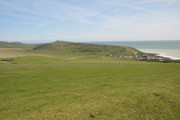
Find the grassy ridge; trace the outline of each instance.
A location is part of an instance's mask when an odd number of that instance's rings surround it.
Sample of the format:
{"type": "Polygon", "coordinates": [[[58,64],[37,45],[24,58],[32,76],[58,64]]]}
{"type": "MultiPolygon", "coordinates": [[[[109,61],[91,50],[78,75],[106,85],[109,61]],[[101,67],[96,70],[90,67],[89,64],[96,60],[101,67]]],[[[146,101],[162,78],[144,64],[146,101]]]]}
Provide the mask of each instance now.
{"type": "Polygon", "coordinates": [[[0,48],[31,48],[31,49],[36,46],[33,45],[26,44],[19,42],[12,42],[0,41],[0,48]]]}
{"type": "Polygon", "coordinates": [[[90,44],[84,43],[77,43],[62,41],[57,41],[55,42],[44,44],[39,45],[34,48],[34,50],[47,51],[59,52],[61,54],[81,54],[86,55],[84,54],[97,55],[111,56],[126,55],[131,56],[135,56],[135,54],[139,54],[143,53],[134,48],[125,46],[121,46],[103,45],[90,44]]]}

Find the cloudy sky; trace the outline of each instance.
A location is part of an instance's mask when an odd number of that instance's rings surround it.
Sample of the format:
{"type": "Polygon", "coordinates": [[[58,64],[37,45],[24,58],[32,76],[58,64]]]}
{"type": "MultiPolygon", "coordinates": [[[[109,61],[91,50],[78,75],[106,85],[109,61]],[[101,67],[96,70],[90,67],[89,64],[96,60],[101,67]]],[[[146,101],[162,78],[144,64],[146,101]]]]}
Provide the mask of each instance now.
{"type": "Polygon", "coordinates": [[[78,41],[117,41],[150,40],[180,40],[180,0],[0,0],[0,41],[10,41],[33,42],[48,42],[57,40],[78,41]]]}

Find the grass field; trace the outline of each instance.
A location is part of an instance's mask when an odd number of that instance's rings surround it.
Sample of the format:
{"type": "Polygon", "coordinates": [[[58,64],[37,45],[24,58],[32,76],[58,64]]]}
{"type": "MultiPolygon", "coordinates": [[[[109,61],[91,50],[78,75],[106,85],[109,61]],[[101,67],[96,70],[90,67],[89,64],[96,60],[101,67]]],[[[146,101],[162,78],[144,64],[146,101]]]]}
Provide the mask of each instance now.
{"type": "MultiPolygon", "coordinates": [[[[180,118],[180,70],[180,63],[162,63],[146,62],[130,60],[122,60],[118,58],[107,57],[68,55],[59,55],[57,56],[53,54],[31,53],[20,51],[15,51],[11,54],[19,53],[17,54],[26,54],[26,56],[20,56],[12,57],[15,61],[5,63],[1,61],[0,66],[0,119],[3,120],[92,120],[90,119],[99,120],[179,120],[180,118]]],[[[10,52],[10,50],[8,50],[3,53],[10,52]]]]}

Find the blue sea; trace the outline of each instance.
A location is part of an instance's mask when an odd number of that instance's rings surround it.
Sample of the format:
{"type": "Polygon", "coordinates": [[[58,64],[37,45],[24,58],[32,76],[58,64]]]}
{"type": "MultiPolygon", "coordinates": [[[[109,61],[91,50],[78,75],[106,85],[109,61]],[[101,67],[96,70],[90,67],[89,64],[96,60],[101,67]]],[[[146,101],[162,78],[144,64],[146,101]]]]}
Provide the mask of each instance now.
{"type": "Polygon", "coordinates": [[[169,41],[165,40],[167,41],[112,41],[96,42],[90,42],[88,43],[96,44],[111,45],[126,46],[130,46],[140,50],[144,52],[153,53],[158,53],[160,57],[161,56],[168,57],[172,59],[180,59],[180,40],[167,40],[169,41]]]}
{"type": "Polygon", "coordinates": [[[130,46],[134,47],[138,49],[175,49],[180,50],[180,40],[178,41],[177,39],[176,41],[174,40],[170,41],[112,41],[96,42],[89,42],[92,43],[97,44],[112,45],[126,46],[130,46]]]}

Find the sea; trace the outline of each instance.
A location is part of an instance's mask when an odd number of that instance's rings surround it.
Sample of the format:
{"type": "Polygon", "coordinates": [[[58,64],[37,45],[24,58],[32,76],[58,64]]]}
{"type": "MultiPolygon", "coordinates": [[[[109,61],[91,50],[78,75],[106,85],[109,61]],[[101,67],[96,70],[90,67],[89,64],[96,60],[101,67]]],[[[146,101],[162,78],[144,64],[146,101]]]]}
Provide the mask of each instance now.
{"type": "Polygon", "coordinates": [[[160,56],[167,57],[174,60],[179,60],[180,58],[180,40],[165,40],[157,41],[153,40],[155,41],[105,41],[101,42],[103,41],[97,42],[89,42],[87,43],[97,44],[108,45],[129,46],[133,47],[143,52],[148,53],[155,53],[159,55],[160,56]]]}

